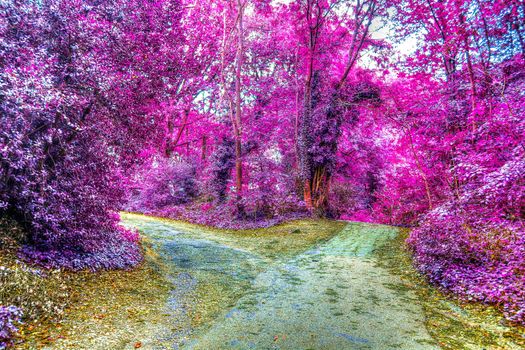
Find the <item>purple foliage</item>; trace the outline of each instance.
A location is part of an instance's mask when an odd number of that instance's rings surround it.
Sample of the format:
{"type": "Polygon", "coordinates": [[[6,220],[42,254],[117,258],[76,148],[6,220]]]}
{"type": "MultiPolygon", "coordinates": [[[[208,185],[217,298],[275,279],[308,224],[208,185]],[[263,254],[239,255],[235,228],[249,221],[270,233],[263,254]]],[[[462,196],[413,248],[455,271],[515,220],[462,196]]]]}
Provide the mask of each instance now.
{"type": "Polygon", "coordinates": [[[224,136],[212,155],[210,161],[211,165],[209,170],[210,172],[210,177],[208,186],[212,195],[214,195],[217,201],[222,202],[226,199],[228,184],[231,177],[231,171],[235,165],[235,154],[234,141],[224,136]]]}
{"type": "Polygon", "coordinates": [[[234,200],[226,203],[216,206],[211,203],[207,203],[200,205],[195,205],[190,207],[182,206],[170,207],[160,211],[150,212],[152,214],[177,220],[182,220],[197,224],[225,229],[248,229],[263,228],[273,226],[285,221],[303,218],[308,216],[306,211],[289,212],[280,214],[276,214],[270,217],[259,218],[255,219],[248,214],[244,219],[235,219],[237,216],[237,204],[234,200]]]}
{"type": "Polygon", "coordinates": [[[126,240],[126,234],[111,213],[120,209],[125,193],[126,171],[136,160],[135,156],[145,145],[158,141],[157,119],[146,114],[151,105],[156,105],[154,92],[160,91],[160,83],[170,84],[169,79],[157,79],[155,75],[171,69],[178,56],[162,54],[165,67],[155,66],[145,59],[136,60],[127,54],[135,50],[153,59],[158,50],[150,39],[155,31],[161,31],[173,45],[178,45],[177,36],[177,1],[167,1],[161,5],[142,0],[98,2],[91,5],[63,0],[51,0],[37,3],[29,1],[3,2],[0,6],[0,86],[0,214],[14,218],[28,231],[27,245],[21,253],[25,257],[48,266],[63,266],[73,268],[128,267],[140,261],[140,248],[135,241],[126,240]]]}
{"type": "Polygon", "coordinates": [[[0,215],[16,220],[28,232],[21,257],[45,266],[74,269],[127,268],[142,260],[137,234],[120,227],[116,213],[130,196],[129,209],[224,228],[256,228],[309,214],[416,226],[409,239],[419,269],[428,275],[432,282],[467,299],[502,305],[509,320],[525,323],[524,281],[525,153],[525,76],[523,8],[517,1],[411,0],[349,2],[334,0],[296,0],[275,6],[268,0],[255,2],[160,0],[1,0],[0,5],[0,215]],[[393,6],[401,26],[400,36],[416,35],[416,50],[393,60],[393,41],[373,39],[371,24],[389,17],[393,6]],[[372,64],[362,65],[365,55],[372,64]]]}
{"type": "Polygon", "coordinates": [[[139,174],[136,175],[137,179],[137,186],[134,190],[135,193],[130,200],[127,208],[134,211],[147,211],[159,209],[169,206],[179,205],[187,203],[196,197],[199,191],[198,184],[196,177],[196,165],[186,161],[169,158],[159,157],[161,158],[154,158],[149,166],[144,166],[139,174]]]}
{"type": "Polygon", "coordinates": [[[414,251],[415,260],[419,269],[427,275],[432,282],[468,300],[501,305],[508,319],[515,322],[525,322],[525,235],[522,227],[509,225],[503,222],[490,224],[473,217],[464,211],[448,208],[439,208],[429,213],[421,226],[413,231],[408,242],[414,251]]]}
{"type": "Polygon", "coordinates": [[[499,169],[483,177],[476,188],[472,188],[457,200],[449,202],[431,211],[424,217],[420,226],[412,232],[408,242],[414,252],[416,264],[420,270],[426,274],[432,282],[468,300],[474,300],[503,306],[504,313],[509,320],[519,323],[525,322],[525,228],[522,221],[516,219],[525,212],[525,162],[521,159],[508,161],[499,169]]]}
{"type": "Polygon", "coordinates": [[[525,86],[525,62],[521,54],[516,54],[512,59],[490,66],[491,82],[479,86],[481,100],[467,100],[461,87],[467,83],[466,77],[462,82],[459,77],[444,88],[439,86],[434,90],[434,83],[429,83],[426,90],[420,90],[422,81],[413,80],[417,86],[412,95],[399,96],[395,90],[389,92],[406,112],[393,118],[395,123],[403,126],[405,130],[395,142],[394,151],[390,156],[391,165],[386,168],[383,187],[378,195],[379,201],[374,207],[377,217],[387,223],[418,226],[412,232],[408,241],[414,253],[416,267],[435,284],[465,300],[473,300],[500,306],[509,320],[521,324],[525,323],[525,193],[525,114],[522,106],[525,102],[524,90],[525,86]],[[420,102],[434,98],[435,105],[420,102]]]}
{"type": "Polygon", "coordinates": [[[22,314],[21,310],[14,306],[4,306],[0,305],[0,350],[5,349],[11,345],[12,345],[12,339],[17,332],[17,323],[21,323],[22,314]]]}
{"type": "Polygon", "coordinates": [[[93,242],[95,246],[91,250],[70,249],[62,247],[58,249],[49,249],[43,250],[33,246],[28,245],[23,247],[19,253],[22,258],[31,262],[36,262],[40,265],[46,268],[64,268],[76,271],[81,270],[89,270],[93,271],[101,269],[126,269],[135,266],[142,261],[142,253],[139,243],[139,235],[120,226],[115,228],[116,235],[111,234],[104,237],[104,240],[93,242]]]}

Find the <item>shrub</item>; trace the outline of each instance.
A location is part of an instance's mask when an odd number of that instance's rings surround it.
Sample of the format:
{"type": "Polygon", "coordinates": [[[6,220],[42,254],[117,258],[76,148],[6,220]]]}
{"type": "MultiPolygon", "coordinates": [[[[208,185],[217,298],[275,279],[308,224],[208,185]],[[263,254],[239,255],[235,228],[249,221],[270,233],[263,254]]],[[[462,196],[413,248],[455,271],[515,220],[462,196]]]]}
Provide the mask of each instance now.
{"type": "Polygon", "coordinates": [[[0,2],[0,49],[1,55],[0,86],[0,215],[8,215],[22,224],[28,233],[27,246],[22,252],[25,257],[48,266],[63,265],[74,269],[130,266],[140,260],[140,250],[136,243],[126,240],[111,212],[120,209],[124,199],[125,172],[136,162],[136,155],[145,147],[156,143],[162,138],[159,125],[164,118],[146,112],[149,105],[165,99],[164,85],[170,86],[170,78],[161,79],[158,74],[167,73],[158,65],[150,63],[160,54],[167,67],[173,67],[178,61],[177,49],[171,51],[174,55],[166,55],[158,50],[157,39],[161,36],[175,48],[182,43],[178,38],[179,1],[167,1],[161,5],[142,0],[92,4],[56,0],[46,1],[44,5],[30,0],[17,1],[0,2]],[[133,52],[139,49],[148,60],[131,61],[123,52],[133,52]]]}
{"type": "Polygon", "coordinates": [[[21,322],[22,313],[20,309],[14,306],[4,306],[0,305],[0,350],[6,348],[12,344],[12,339],[18,330],[16,324],[21,322]]]}
{"type": "Polygon", "coordinates": [[[285,221],[306,217],[308,215],[303,203],[299,202],[295,211],[279,212],[275,212],[271,216],[255,218],[251,212],[242,218],[238,218],[237,208],[237,200],[230,200],[219,205],[208,202],[182,206],[167,207],[162,210],[152,212],[152,214],[177,220],[182,220],[197,224],[227,229],[248,229],[269,227],[285,221]]]}
{"type": "Polygon", "coordinates": [[[136,189],[137,193],[131,199],[129,206],[130,210],[143,211],[151,211],[161,209],[168,206],[174,206],[187,203],[198,195],[199,191],[196,176],[196,166],[190,162],[171,158],[162,157],[153,159],[150,165],[145,167],[137,176],[139,183],[136,189]]]}
{"type": "Polygon", "coordinates": [[[525,233],[521,225],[492,218],[478,218],[479,211],[469,212],[462,208],[459,203],[449,203],[432,211],[425,216],[420,227],[412,231],[408,241],[409,245],[413,251],[416,265],[420,271],[427,275],[431,282],[469,301],[478,301],[502,306],[505,316],[512,322],[525,323],[525,233]]]}
{"type": "MultiPolygon", "coordinates": [[[[458,174],[464,184],[457,199],[450,200],[437,207],[422,218],[420,226],[411,233],[409,243],[413,250],[417,267],[428,276],[432,282],[466,299],[501,305],[507,318],[514,322],[525,324],[525,233],[523,222],[525,211],[525,169],[524,150],[519,144],[516,148],[506,147],[503,153],[497,147],[485,148],[483,158],[465,157],[457,167],[458,174]]],[[[490,128],[493,123],[487,123],[483,128],[490,128]]],[[[510,137],[502,137],[507,143],[510,137]]],[[[480,133],[486,132],[480,127],[480,133]]]]}

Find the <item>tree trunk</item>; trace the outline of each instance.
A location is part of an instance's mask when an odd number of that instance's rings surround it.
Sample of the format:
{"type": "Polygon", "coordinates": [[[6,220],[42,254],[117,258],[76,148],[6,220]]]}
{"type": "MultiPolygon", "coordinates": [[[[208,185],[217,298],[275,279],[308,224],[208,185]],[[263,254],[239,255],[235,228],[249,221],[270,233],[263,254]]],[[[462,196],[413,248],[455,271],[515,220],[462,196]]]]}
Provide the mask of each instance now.
{"type": "Polygon", "coordinates": [[[411,131],[407,131],[408,137],[409,135],[410,146],[417,168],[424,183],[428,205],[429,209],[431,210],[433,208],[431,195],[429,183],[426,175],[424,171],[423,170],[420,160],[415,149],[411,131]]]}
{"type": "Polygon", "coordinates": [[[165,156],[169,159],[172,155],[174,150],[177,146],[182,136],[182,134],[188,123],[189,109],[185,109],[182,116],[182,121],[180,125],[175,139],[173,139],[173,132],[175,127],[171,118],[168,121],[168,137],[166,143],[165,156]]]}
{"type": "Polygon", "coordinates": [[[167,158],[171,158],[172,154],[173,147],[172,142],[172,137],[174,129],[173,121],[171,116],[172,115],[168,116],[167,126],[168,130],[166,139],[165,144],[165,157],[167,158]]]}
{"type": "MultiPolygon", "coordinates": [[[[314,64],[315,36],[310,27],[309,44],[308,42],[309,50],[308,71],[305,83],[303,107],[303,114],[299,144],[300,174],[304,181],[304,187],[303,189],[305,205],[309,211],[313,210],[312,185],[312,162],[310,158],[309,150],[312,145],[311,139],[312,135],[311,125],[312,123],[312,86],[314,71],[314,64]]],[[[309,19],[310,12],[307,15],[309,19]]]]}
{"type": "Polygon", "coordinates": [[[206,160],[207,156],[207,137],[205,134],[202,138],[201,158],[204,162],[206,160]]]}
{"type": "MultiPolygon", "coordinates": [[[[304,185],[304,200],[307,208],[311,211],[315,210],[319,214],[323,216],[329,214],[329,203],[328,198],[330,187],[332,164],[315,165],[309,151],[313,144],[312,131],[313,113],[320,102],[317,93],[319,86],[319,72],[314,65],[316,52],[317,41],[322,30],[327,13],[322,11],[332,11],[332,8],[322,10],[322,5],[317,1],[307,0],[305,18],[309,27],[307,72],[305,83],[303,118],[301,128],[299,149],[300,169],[301,175],[304,185]]],[[[360,54],[369,35],[369,29],[376,12],[377,0],[363,1],[358,0],[355,5],[354,12],[355,29],[352,35],[348,57],[343,74],[335,86],[332,97],[329,103],[330,111],[326,116],[332,123],[336,123],[338,133],[340,125],[339,119],[340,115],[336,108],[338,92],[342,89],[358,59],[360,54]]],[[[337,152],[337,142],[328,144],[333,152],[337,152]]]]}
{"type": "Polygon", "coordinates": [[[310,179],[306,179],[304,182],[304,199],[306,206],[308,210],[312,210],[313,209],[312,194],[311,188],[310,179]]]}
{"type": "Polygon", "coordinates": [[[244,209],[241,204],[242,194],[242,180],[243,172],[241,139],[242,135],[242,123],[241,94],[243,55],[244,48],[243,37],[243,19],[244,5],[241,0],[237,0],[238,10],[238,35],[236,67],[235,96],[235,118],[234,122],[235,140],[236,174],[236,188],[238,204],[238,210],[240,215],[244,215],[244,209]]]}

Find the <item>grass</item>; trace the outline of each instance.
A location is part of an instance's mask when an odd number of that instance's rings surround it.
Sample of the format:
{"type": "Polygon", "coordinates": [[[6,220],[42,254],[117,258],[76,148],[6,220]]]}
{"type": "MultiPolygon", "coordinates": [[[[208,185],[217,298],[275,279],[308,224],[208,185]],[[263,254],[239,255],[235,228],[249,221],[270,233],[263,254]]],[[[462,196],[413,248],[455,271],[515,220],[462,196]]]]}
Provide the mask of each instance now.
{"type": "MultiPolygon", "coordinates": [[[[326,220],[297,220],[280,224],[266,229],[234,230],[220,229],[163,218],[153,218],[139,214],[123,213],[121,215],[126,224],[141,226],[151,220],[161,223],[178,231],[188,232],[191,237],[192,232],[196,234],[196,238],[203,239],[253,253],[259,257],[266,258],[260,262],[265,265],[277,259],[284,259],[306,250],[316,244],[330,239],[344,227],[346,223],[326,220]]],[[[192,274],[200,281],[196,286],[194,296],[195,307],[190,310],[192,328],[204,331],[216,317],[224,316],[225,312],[235,306],[237,301],[251,291],[251,280],[232,278],[226,275],[201,271],[193,271],[192,274]]],[[[165,228],[145,225],[152,238],[163,241],[166,237],[165,228]],[[159,234],[154,232],[160,228],[159,234]]],[[[253,308],[249,303],[243,303],[242,308],[253,308]]]]}
{"type": "MultiPolygon", "coordinates": [[[[137,344],[147,344],[160,334],[172,334],[178,327],[166,307],[173,286],[169,278],[179,272],[165,266],[163,259],[155,253],[147,237],[143,237],[145,260],[138,268],[128,271],[79,272],[75,273],[58,270],[39,273],[16,258],[16,241],[7,237],[19,237],[24,233],[18,228],[2,220],[0,224],[0,266],[8,267],[11,273],[2,277],[0,288],[0,304],[14,304],[28,310],[30,317],[22,327],[17,348],[22,349],[49,348],[58,349],[85,349],[132,348],[137,344]]],[[[405,248],[404,242],[409,232],[403,229],[401,234],[385,243],[374,252],[381,266],[402,277],[403,285],[386,286],[401,292],[409,289],[415,291],[424,310],[426,327],[433,338],[446,350],[481,349],[525,349],[525,329],[506,324],[500,312],[494,308],[476,304],[462,303],[432,287],[412,267],[410,255],[405,248]]],[[[190,231],[198,231],[208,239],[252,252],[272,260],[293,256],[331,238],[344,227],[347,223],[327,220],[296,220],[265,229],[235,230],[216,229],[162,218],[165,223],[190,231]]],[[[249,288],[249,280],[236,287],[224,276],[211,274],[201,278],[188,298],[186,311],[192,328],[206,328],[214,319],[233,306],[249,288]]],[[[328,299],[335,301],[342,286],[337,285],[324,292],[328,299]]],[[[333,316],[341,316],[341,312],[334,312],[333,316]]]]}
{"type": "Polygon", "coordinates": [[[71,297],[71,290],[69,286],[72,277],[59,270],[51,270],[45,271],[29,266],[17,258],[18,242],[24,239],[24,231],[12,221],[0,217],[0,305],[14,305],[22,309],[24,313],[24,323],[21,330],[19,341],[24,340],[26,333],[31,333],[34,338],[45,339],[49,337],[48,327],[36,327],[40,324],[48,325],[60,319],[70,305],[71,297]]]}
{"type": "Polygon", "coordinates": [[[60,270],[44,270],[30,266],[17,259],[16,252],[19,246],[17,242],[23,235],[22,230],[13,223],[3,219],[0,222],[0,263],[5,269],[1,276],[0,291],[0,305],[16,305],[24,310],[24,323],[21,327],[16,343],[17,349],[41,349],[47,347],[55,349],[80,349],[84,347],[75,340],[112,334],[113,338],[118,339],[119,344],[113,344],[117,348],[125,343],[134,342],[145,323],[159,323],[164,321],[164,305],[171,288],[162,271],[162,264],[151,249],[147,241],[144,242],[145,262],[136,268],[128,271],[121,270],[92,272],[71,272],[60,270]],[[60,346],[54,343],[60,339],[60,346]]]}
{"type": "Polygon", "coordinates": [[[298,254],[321,242],[327,241],[343,229],[346,223],[342,222],[326,220],[301,219],[283,223],[269,228],[265,228],[246,230],[230,230],[208,229],[214,236],[229,239],[234,238],[238,247],[250,251],[255,252],[265,257],[272,258],[282,257],[285,258],[298,254]]]}
{"type": "Polygon", "coordinates": [[[195,293],[197,307],[190,311],[191,323],[193,329],[208,325],[221,314],[226,309],[233,307],[238,299],[243,295],[245,290],[249,289],[248,282],[241,286],[235,285],[235,281],[229,281],[222,276],[209,276],[206,280],[198,283],[195,293]]]}
{"type": "MultiPolygon", "coordinates": [[[[150,325],[161,325],[165,324],[169,316],[166,312],[165,304],[172,286],[164,277],[162,263],[150,248],[146,240],[145,245],[145,262],[136,268],[128,271],[119,270],[105,271],[94,273],[86,272],[68,273],[71,277],[69,285],[71,289],[71,306],[67,312],[67,316],[60,326],[52,330],[51,340],[63,339],[60,343],[60,348],[69,349],[78,349],[83,348],[78,339],[92,339],[99,338],[102,343],[99,348],[103,348],[104,343],[115,348],[142,341],[141,337],[145,329],[151,329],[150,325]]],[[[31,342],[27,342],[27,346],[31,347],[31,342]]],[[[94,348],[91,344],[85,348],[94,348]]]]}
{"type": "MultiPolygon", "coordinates": [[[[155,217],[155,220],[160,220],[169,225],[173,225],[188,231],[198,231],[211,239],[220,243],[222,242],[234,247],[247,250],[268,258],[275,258],[280,257],[287,258],[300,253],[308,249],[314,245],[328,240],[334,236],[346,226],[346,222],[330,220],[325,220],[303,219],[286,222],[267,228],[241,230],[221,229],[164,218],[155,217]]],[[[123,213],[122,218],[137,217],[142,217],[147,218],[147,215],[123,213]]]]}
{"type": "Polygon", "coordinates": [[[395,288],[410,289],[415,291],[424,310],[426,326],[430,334],[444,350],[488,349],[492,350],[513,349],[525,349],[525,328],[508,325],[504,319],[502,313],[493,307],[472,303],[466,303],[455,300],[453,296],[445,294],[433,287],[413,268],[411,258],[404,242],[408,236],[409,230],[402,230],[400,234],[393,240],[381,247],[377,252],[381,266],[402,277],[405,284],[395,288]]]}

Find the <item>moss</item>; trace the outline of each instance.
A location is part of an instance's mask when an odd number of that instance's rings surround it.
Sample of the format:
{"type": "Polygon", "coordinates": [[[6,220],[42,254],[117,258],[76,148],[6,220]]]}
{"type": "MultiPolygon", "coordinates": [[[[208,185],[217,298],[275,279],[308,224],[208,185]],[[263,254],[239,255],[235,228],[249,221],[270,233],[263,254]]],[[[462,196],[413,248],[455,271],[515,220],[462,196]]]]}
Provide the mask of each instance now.
{"type": "Polygon", "coordinates": [[[240,283],[230,278],[210,274],[209,276],[198,283],[195,293],[195,307],[191,310],[190,315],[192,323],[192,327],[196,329],[202,326],[207,326],[212,321],[218,317],[226,310],[234,306],[237,301],[249,288],[249,282],[240,283]]]}
{"type": "Polygon", "coordinates": [[[404,242],[408,236],[409,230],[401,230],[401,234],[388,243],[381,246],[376,252],[381,266],[400,276],[405,281],[403,285],[393,285],[387,287],[401,291],[410,289],[415,291],[424,310],[426,326],[430,334],[440,345],[443,349],[450,350],[475,349],[513,349],[525,347],[525,329],[521,327],[515,327],[504,324],[504,319],[501,312],[492,307],[478,304],[461,302],[429,285],[424,277],[419,274],[413,267],[411,258],[404,242]]]}
{"type": "Polygon", "coordinates": [[[345,227],[346,223],[342,222],[326,220],[311,220],[305,219],[287,222],[269,228],[248,230],[222,230],[214,229],[210,230],[216,235],[223,236],[230,236],[238,238],[245,249],[256,250],[259,254],[272,257],[276,255],[284,256],[288,257],[302,252],[314,245],[326,241],[331,238],[345,227]],[[262,249],[261,241],[269,242],[272,246],[268,249],[262,249]]]}
{"type": "Polygon", "coordinates": [[[330,288],[328,288],[327,290],[326,288],[325,294],[332,297],[339,297],[339,295],[334,289],[330,288]]]}

